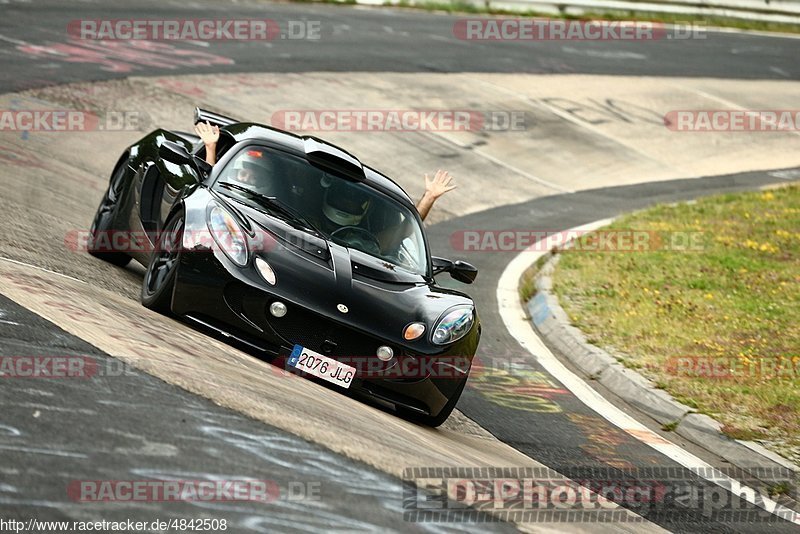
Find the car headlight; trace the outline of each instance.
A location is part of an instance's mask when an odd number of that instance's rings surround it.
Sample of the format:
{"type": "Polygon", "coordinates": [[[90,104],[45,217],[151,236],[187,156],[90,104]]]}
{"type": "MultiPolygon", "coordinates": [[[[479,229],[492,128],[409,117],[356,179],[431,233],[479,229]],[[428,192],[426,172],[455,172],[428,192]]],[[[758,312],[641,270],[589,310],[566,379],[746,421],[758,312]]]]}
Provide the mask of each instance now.
{"type": "Polygon", "coordinates": [[[247,249],[246,242],[243,231],[230,213],[215,204],[208,212],[208,226],[216,243],[229,259],[241,267],[247,264],[247,249]]]}
{"type": "Polygon", "coordinates": [[[432,340],[434,344],[442,345],[454,342],[461,338],[468,333],[472,326],[474,321],[474,313],[472,308],[466,307],[464,308],[458,308],[447,313],[438,321],[433,331],[432,340]]]}

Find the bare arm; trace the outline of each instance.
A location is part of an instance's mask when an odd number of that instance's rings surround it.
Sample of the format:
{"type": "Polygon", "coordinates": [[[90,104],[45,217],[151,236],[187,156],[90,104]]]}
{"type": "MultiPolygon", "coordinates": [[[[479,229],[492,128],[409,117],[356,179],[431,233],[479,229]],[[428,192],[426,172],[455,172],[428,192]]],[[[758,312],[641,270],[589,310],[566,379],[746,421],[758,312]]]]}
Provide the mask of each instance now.
{"type": "Polygon", "coordinates": [[[417,209],[422,219],[426,218],[436,200],[444,194],[456,188],[456,185],[451,185],[452,178],[447,171],[438,170],[432,180],[425,173],[425,181],[426,187],[425,192],[417,204],[417,209]]]}
{"type": "Polygon", "coordinates": [[[216,146],[219,139],[219,127],[210,125],[208,122],[202,123],[202,122],[195,125],[195,131],[204,143],[206,150],[206,162],[213,166],[216,162],[216,146]]]}

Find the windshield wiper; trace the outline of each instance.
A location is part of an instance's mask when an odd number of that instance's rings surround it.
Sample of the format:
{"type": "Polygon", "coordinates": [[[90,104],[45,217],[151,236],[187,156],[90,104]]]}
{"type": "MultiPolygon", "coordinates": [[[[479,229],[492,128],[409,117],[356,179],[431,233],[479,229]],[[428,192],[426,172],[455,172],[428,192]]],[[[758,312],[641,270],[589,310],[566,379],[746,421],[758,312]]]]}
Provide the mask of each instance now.
{"type": "Polygon", "coordinates": [[[294,223],[302,229],[314,233],[318,235],[322,235],[318,229],[302,215],[273,196],[269,196],[258,192],[249,188],[230,182],[221,182],[217,185],[243,193],[250,196],[260,204],[275,212],[282,214],[284,218],[294,223]]]}

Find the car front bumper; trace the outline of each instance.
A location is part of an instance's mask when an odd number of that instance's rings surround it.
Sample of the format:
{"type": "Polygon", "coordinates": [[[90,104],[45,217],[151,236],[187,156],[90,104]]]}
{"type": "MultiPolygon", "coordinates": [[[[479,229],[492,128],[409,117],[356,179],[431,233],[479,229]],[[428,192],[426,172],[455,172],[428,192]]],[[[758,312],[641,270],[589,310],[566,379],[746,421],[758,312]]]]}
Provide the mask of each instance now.
{"type": "Polygon", "coordinates": [[[413,413],[430,416],[437,416],[468,376],[474,350],[465,355],[465,343],[457,343],[440,353],[432,355],[411,352],[404,347],[392,344],[295,304],[282,297],[260,278],[256,270],[251,267],[240,268],[232,264],[221,252],[215,251],[185,252],[181,255],[171,307],[174,313],[255,349],[271,360],[273,364],[300,374],[305,374],[287,366],[288,356],[296,344],[356,367],[357,372],[349,388],[344,389],[307,375],[310,379],[350,395],[365,397],[381,405],[396,409],[400,406],[413,413]],[[270,315],[269,306],[278,298],[288,307],[286,316],[278,319],[270,315]],[[380,361],[375,352],[379,345],[389,345],[396,355],[388,362],[380,361]]]}

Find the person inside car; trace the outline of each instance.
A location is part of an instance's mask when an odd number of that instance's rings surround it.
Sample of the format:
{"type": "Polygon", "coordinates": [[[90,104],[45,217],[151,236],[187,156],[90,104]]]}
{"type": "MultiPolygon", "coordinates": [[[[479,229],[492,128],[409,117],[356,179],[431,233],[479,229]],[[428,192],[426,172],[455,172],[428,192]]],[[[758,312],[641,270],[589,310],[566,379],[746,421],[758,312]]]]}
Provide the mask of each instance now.
{"type": "MultiPolygon", "coordinates": [[[[417,210],[423,220],[427,217],[432,207],[438,198],[457,187],[452,181],[453,177],[446,171],[439,169],[431,179],[428,174],[424,174],[425,186],[425,191],[423,195],[416,205],[417,210]]],[[[216,162],[216,146],[219,139],[219,126],[213,126],[207,122],[199,122],[195,127],[195,131],[205,146],[205,158],[208,163],[213,166],[216,162]]],[[[248,174],[242,169],[243,175],[248,174]]],[[[241,178],[239,181],[244,182],[241,178]]]]}
{"type": "Polygon", "coordinates": [[[390,261],[412,271],[418,271],[420,267],[418,260],[420,243],[414,237],[414,227],[409,220],[410,214],[406,215],[399,211],[382,209],[380,200],[367,192],[366,188],[340,179],[326,185],[322,182],[325,192],[322,205],[322,215],[317,223],[322,230],[340,244],[357,249],[390,261]]]}
{"type": "Polygon", "coordinates": [[[326,185],[322,203],[322,215],[316,222],[323,232],[336,238],[345,244],[376,255],[380,255],[380,247],[377,237],[366,224],[365,217],[370,210],[372,201],[369,195],[360,187],[337,178],[334,183],[326,185]]]}
{"type": "Polygon", "coordinates": [[[261,176],[269,176],[272,170],[270,163],[262,150],[253,149],[249,149],[238,155],[231,166],[230,170],[226,170],[227,175],[224,179],[234,181],[257,190],[259,189],[259,185],[263,185],[264,181],[261,176]]]}

